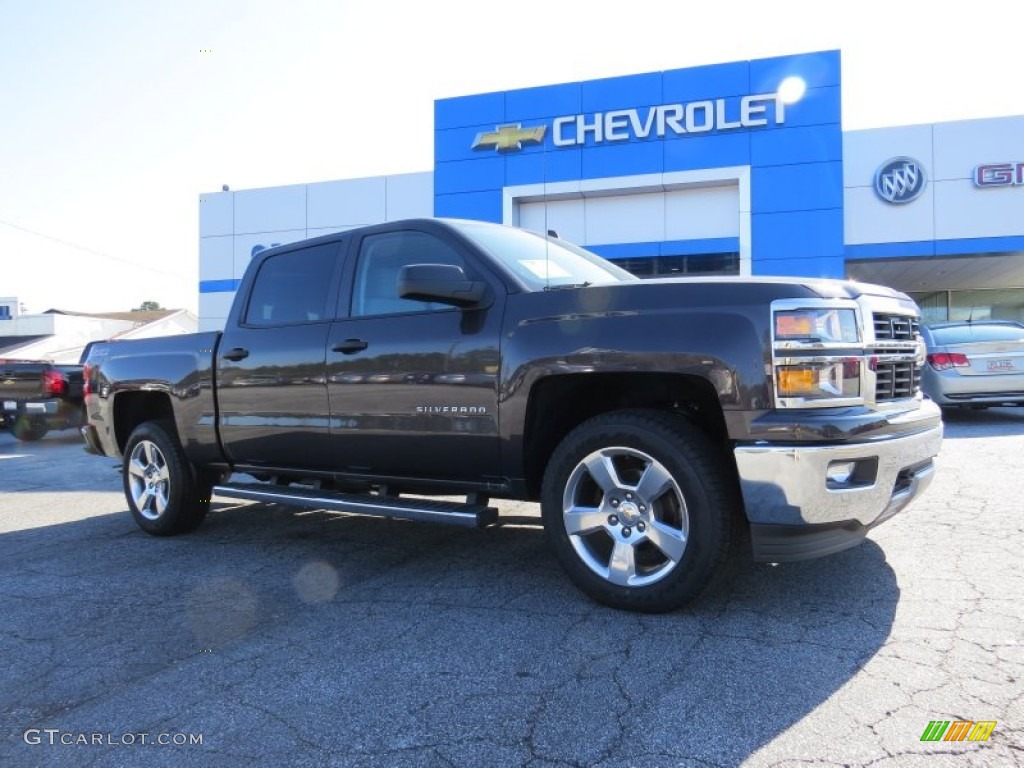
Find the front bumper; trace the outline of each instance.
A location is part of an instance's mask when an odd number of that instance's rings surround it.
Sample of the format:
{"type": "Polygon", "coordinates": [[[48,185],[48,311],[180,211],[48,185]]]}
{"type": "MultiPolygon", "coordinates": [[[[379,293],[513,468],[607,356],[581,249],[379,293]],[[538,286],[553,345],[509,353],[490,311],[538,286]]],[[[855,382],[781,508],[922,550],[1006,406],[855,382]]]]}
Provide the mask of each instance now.
{"type": "Polygon", "coordinates": [[[937,405],[925,400],[918,412],[901,415],[904,431],[870,440],[832,444],[775,445],[761,444],[739,446],[734,450],[747,517],[750,522],[755,560],[778,562],[816,557],[851,547],[863,539],[868,530],[901,511],[930,484],[934,473],[933,459],[939,452],[943,431],[941,422],[936,422],[937,405]],[[829,481],[828,467],[853,462],[858,472],[846,483],[829,481]]]}

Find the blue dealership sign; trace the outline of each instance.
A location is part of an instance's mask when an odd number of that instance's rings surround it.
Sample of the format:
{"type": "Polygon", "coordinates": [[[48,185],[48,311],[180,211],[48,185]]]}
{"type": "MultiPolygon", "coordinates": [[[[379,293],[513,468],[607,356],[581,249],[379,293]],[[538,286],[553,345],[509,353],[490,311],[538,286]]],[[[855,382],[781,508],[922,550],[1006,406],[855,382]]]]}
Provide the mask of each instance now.
{"type": "Polygon", "coordinates": [[[437,100],[435,104],[435,214],[503,222],[507,212],[503,194],[508,187],[643,176],[721,168],[749,168],[751,257],[754,274],[842,275],[844,254],[840,52],[828,51],[437,100]],[[787,85],[800,84],[797,98],[787,98],[787,85]]]}

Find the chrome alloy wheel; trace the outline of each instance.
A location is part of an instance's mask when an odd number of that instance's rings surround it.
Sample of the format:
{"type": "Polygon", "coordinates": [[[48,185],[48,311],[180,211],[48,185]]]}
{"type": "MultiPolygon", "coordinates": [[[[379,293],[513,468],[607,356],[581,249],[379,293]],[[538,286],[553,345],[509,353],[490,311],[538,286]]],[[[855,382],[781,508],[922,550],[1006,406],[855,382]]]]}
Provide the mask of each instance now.
{"type": "Polygon", "coordinates": [[[158,520],[167,507],[169,499],[170,476],[165,456],[155,444],[148,440],[141,440],[132,450],[128,466],[131,496],[139,513],[148,520],[158,520]]]}
{"type": "Polygon", "coordinates": [[[589,454],[579,462],[570,475],[563,494],[563,522],[573,548],[590,570],[613,584],[630,587],[640,587],[654,583],[666,577],[682,560],[688,542],[689,518],[684,495],[668,470],[653,457],[636,449],[624,447],[607,447],[589,454]]]}

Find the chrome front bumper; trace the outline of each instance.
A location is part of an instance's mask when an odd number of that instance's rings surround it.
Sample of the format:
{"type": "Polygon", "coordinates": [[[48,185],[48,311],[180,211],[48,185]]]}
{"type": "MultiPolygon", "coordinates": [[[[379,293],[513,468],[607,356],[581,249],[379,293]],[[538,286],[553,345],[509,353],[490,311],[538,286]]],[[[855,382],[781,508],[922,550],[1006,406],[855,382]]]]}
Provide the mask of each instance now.
{"type": "Polygon", "coordinates": [[[753,559],[757,561],[780,562],[803,560],[836,553],[859,544],[870,529],[898,513],[928,487],[934,475],[933,459],[939,451],[943,430],[941,422],[911,434],[866,442],[818,446],[742,446],[735,450],[742,492],[750,527],[753,559]],[[843,488],[829,483],[827,472],[830,464],[853,461],[871,469],[869,481],[854,482],[843,488]]]}
{"type": "Polygon", "coordinates": [[[742,446],[734,449],[747,516],[752,524],[784,525],[788,526],[848,523],[871,526],[900,511],[927,487],[934,473],[933,459],[939,452],[943,431],[942,424],[902,437],[883,438],[870,442],[821,446],[742,446]],[[829,487],[826,471],[833,462],[862,461],[873,463],[876,458],[877,466],[872,482],[844,488],[829,487]]]}

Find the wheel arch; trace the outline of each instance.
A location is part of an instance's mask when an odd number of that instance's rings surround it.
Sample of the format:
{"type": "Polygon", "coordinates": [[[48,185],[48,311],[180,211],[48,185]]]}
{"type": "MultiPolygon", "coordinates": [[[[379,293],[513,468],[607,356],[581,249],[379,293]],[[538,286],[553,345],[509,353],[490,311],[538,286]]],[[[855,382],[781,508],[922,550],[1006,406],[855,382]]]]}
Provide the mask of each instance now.
{"type": "Polygon", "coordinates": [[[644,409],[672,414],[688,420],[708,436],[714,444],[721,447],[723,458],[732,473],[736,472],[723,411],[714,387],[708,380],[696,375],[669,373],[630,373],[589,373],[552,376],[540,380],[532,389],[527,407],[523,443],[523,467],[528,495],[531,500],[539,499],[545,468],[558,444],[574,429],[595,416],[619,410],[644,409]]]}
{"type": "Polygon", "coordinates": [[[174,439],[179,439],[172,405],[168,394],[161,392],[123,392],[115,396],[113,407],[114,428],[118,451],[123,455],[130,436],[139,425],[148,421],[162,421],[174,439]]]}
{"type": "MultiPolygon", "coordinates": [[[[173,425],[174,420],[143,418],[128,437],[122,456],[122,483],[125,497],[132,515],[139,527],[148,533],[158,536],[168,536],[192,531],[202,523],[210,509],[212,484],[209,478],[198,473],[185,454],[173,425]]],[[[143,409],[138,412],[144,416],[152,415],[152,411],[143,409]]]]}

